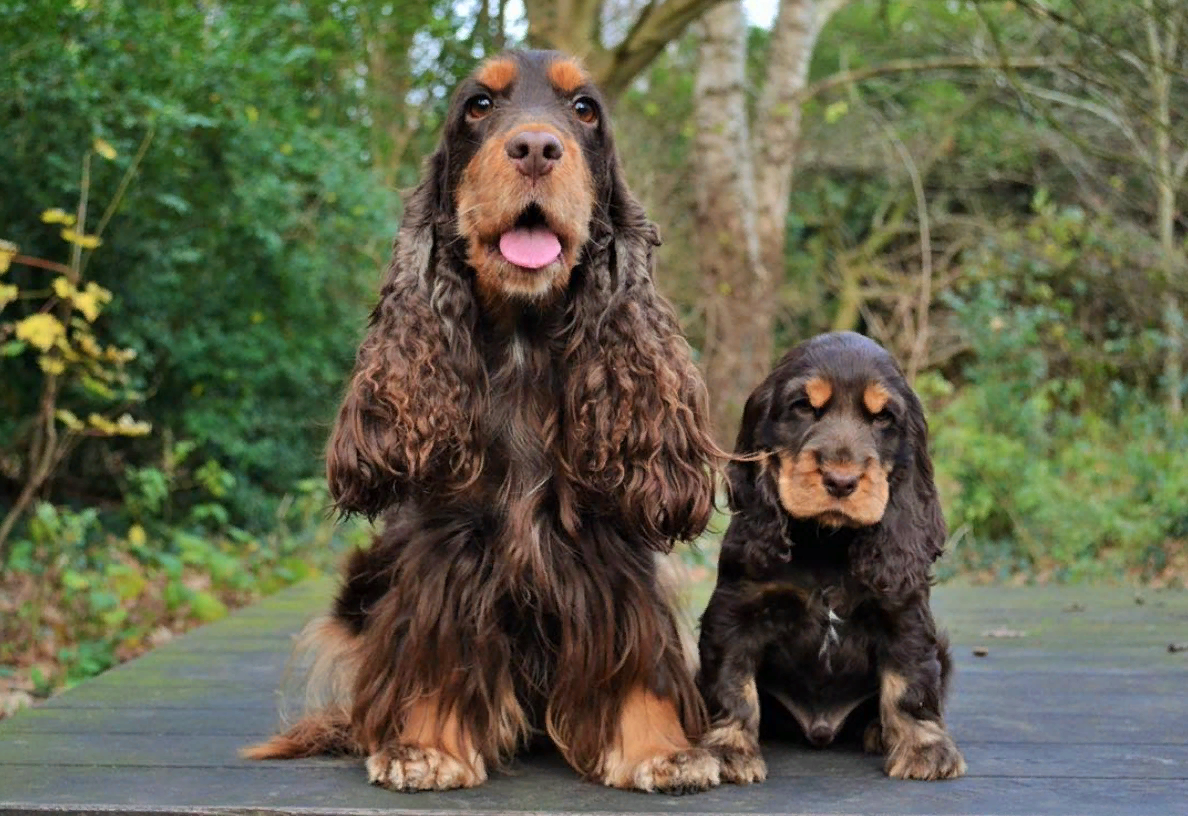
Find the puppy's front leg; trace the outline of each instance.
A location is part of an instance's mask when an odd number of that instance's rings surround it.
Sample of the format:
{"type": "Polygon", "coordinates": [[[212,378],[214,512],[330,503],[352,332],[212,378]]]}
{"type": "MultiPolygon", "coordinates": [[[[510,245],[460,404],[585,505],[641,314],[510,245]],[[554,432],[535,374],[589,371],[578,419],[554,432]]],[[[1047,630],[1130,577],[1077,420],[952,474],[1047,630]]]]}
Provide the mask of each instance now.
{"type": "Polygon", "coordinates": [[[698,684],[711,717],[711,726],[701,744],[719,757],[722,767],[722,780],[739,784],[748,784],[766,780],[767,767],[761,755],[758,742],[760,711],[755,675],[759,655],[751,638],[739,637],[729,629],[727,601],[722,593],[715,592],[703,617],[700,645],[700,669],[698,684]]]}
{"type": "Polygon", "coordinates": [[[885,754],[885,772],[893,778],[932,780],[955,778],[965,774],[966,764],[954,740],[945,727],[942,710],[950,662],[947,643],[936,637],[930,614],[924,609],[914,616],[904,616],[906,620],[918,622],[923,626],[907,626],[881,661],[879,707],[881,736],[868,731],[866,741],[868,750],[880,741],[885,754]]]}

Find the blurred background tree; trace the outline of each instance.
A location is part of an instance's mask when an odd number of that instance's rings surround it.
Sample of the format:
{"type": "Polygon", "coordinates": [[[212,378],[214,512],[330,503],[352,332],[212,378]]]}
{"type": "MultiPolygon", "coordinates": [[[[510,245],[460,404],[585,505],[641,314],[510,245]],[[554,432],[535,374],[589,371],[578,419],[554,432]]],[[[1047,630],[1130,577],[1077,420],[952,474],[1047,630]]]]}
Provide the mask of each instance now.
{"type": "Polygon", "coordinates": [[[324,568],[367,531],[327,520],[320,452],[400,215],[400,200],[435,142],[452,87],[487,54],[524,43],[579,53],[607,90],[629,179],[663,232],[658,285],[675,302],[710,384],[721,442],[729,447],[741,402],[779,354],[799,339],[830,328],[860,329],[886,344],[902,362],[929,405],[941,487],[953,535],[945,573],[986,580],[1107,579],[1176,584],[1188,573],[1188,437],[1184,417],[1188,143],[1188,6],[1177,0],[474,0],[152,3],[22,0],[0,10],[0,353],[0,516],[12,519],[0,537],[0,664],[37,689],[100,670],[161,636],[324,568]],[[88,348],[125,354],[108,381],[88,367],[88,348]],[[90,282],[106,293],[93,317],[82,311],[90,282]]]}

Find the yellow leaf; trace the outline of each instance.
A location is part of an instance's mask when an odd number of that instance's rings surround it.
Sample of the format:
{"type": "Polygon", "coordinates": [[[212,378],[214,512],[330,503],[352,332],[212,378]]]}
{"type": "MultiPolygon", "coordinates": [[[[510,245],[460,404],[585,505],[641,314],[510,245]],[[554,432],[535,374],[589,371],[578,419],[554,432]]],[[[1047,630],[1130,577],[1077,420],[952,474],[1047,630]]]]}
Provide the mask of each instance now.
{"type": "Polygon", "coordinates": [[[8,241],[0,240],[0,274],[5,273],[8,269],[12,259],[18,253],[19,249],[16,245],[8,241]]]}
{"type": "Polygon", "coordinates": [[[17,339],[23,340],[43,351],[48,351],[58,339],[65,336],[66,331],[64,326],[51,314],[39,313],[27,317],[17,323],[15,332],[17,339]]]}
{"type": "Polygon", "coordinates": [[[38,360],[39,366],[45,373],[56,376],[62,374],[65,370],[65,364],[60,357],[45,355],[41,355],[38,360]]]}
{"type": "Polygon", "coordinates": [[[59,298],[66,299],[72,298],[76,291],[72,283],[66,277],[58,277],[53,282],[52,287],[54,292],[59,298]]]}
{"type": "Polygon", "coordinates": [[[91,357],[98,358],[102,356],[102,350],[96,342],[93,336],[89,334],[76,332],[75,341],[78,348],[85,354],[91,357]]]}
{"type": "Polygon", "coordinates": [[[16,285],[0,284],[0,310],[2,310],[7,304],[16,300],[19,294],[19,289],[16,285]]]}
{"type": "Polygon", "coordinates": [[[125,436],[144,436],[149,434],[152,428],[151,423],[144,421],[139,421],[135,420],[128,414],[124,414],[120,416],[115,425],[117,432],[125,436]]]}
{"type": "Polygon", "coordinates": [[[254,123],[258,121],[259,115],[258,109],[255,106],[249,105],[244,109],[249,122],[254,123]]]}
{"type": "Polygon", "coordinates": [[[283,143],[279,148],[279,152],[283,155],[288,156],[293,153],[293,148],[291,144],[287,143],[283,143]]]}
{"type": "Polygon", "coordinates": [[[73,226],[76,220],[75,216],[69,214],[60,208],[53,208],[45,211],[41,214],[41,220],[45,223],[51,224],[56,223],[62,224],[68,226],[73,226]]]}
{"type": "Polygon", "coordinates": [[[74,292],[72,299],[74,304],[89,322],[93,322],[98,316],[104,304],[109,303],[112,297],[111,292],[93,282],[88,282],[85,292],[74,292]]]}
{"type": "Polygon", "coordinates": [[[258,311],[254,311],[250,316],[250,320],[252,324],[259,324],[264,322],[265,318],[262,312],[258,311]]]}
{"type": "Polygon", "coordinates": [[[128,538],[129,542],[136,546],[142,546],[146,543],[147,537],[144,528],[138,524],[133,524],[128,531],[128,538]]]}
{"type": "Polygon", "coordinates": [[[88,416],[88,424],[92,427],[107,435],[115,434],[117,431],[116,425],[106,418],[97,414],[93,413],[88,416]]]}
{"type": "Polygon", "coordinates": [[[62,229],[61,237],[68,242],[76,244],[87,250],[92,250],[98,247],[102,242],[98,236],[81,234],[70,228],[62,229]]]}
{"type": "Polygon", "coordinates": [[[84,423],[71,411],[64,409],[60,409],[55,412],[55,417],[64,425],[71,430],[80,430],[84,427],[84,423]]]}
{"type": "Polygon", "coordinates": [[[117,157],[117,153],[110,143],[101,138],[95,138],[93,148],[99,155],[108,160],[113,160],[117,157]]]}
{"type": "Polygon", "coordinates": [[[825,109],[824,118],[828,124],[834,124],[848,113],[848,104],[845,100],[832,103],[825,109]]]}

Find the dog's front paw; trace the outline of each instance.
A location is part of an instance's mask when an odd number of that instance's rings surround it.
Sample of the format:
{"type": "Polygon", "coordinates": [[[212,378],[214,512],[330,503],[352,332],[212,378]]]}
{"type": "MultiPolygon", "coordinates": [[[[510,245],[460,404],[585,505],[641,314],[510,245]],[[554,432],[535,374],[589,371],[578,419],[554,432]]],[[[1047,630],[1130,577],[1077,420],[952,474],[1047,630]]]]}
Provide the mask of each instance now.
{"type": "Polygon", "coordinates": [[[721,778],[723,782],[745,785],[764,781],[767,776],[767,767],[764,759],[758,752],[727,750],[716,753],[721,765],[721,778]]]}
{"type": "Polygon", "coordinates": [[[640,762],[623,773],[609,777],[604,781],[608,786],[671,794],[682,794],[700,792],[717,786],[720,782],[720,762],[711,752],[698,748],[689,748],[651,757],[640,762]]]}
{"type": "Polygon", "coordinates": [[[749,784],[765,781],[767,774],[767,766],[760,753],[756,740],[740,726],[732,723],[717,726],[704,736],[701,744],[719,759],[721,766],[721,781],[737,784],[749,784]]]}
{"type": "Polygon", "coordinates": [[[889,776],[900,779],[935,780],[956,778],[965,775],[966,765],[962,755],[951,736],[936,722],[921,722],[904,738],[889,746],[884,770],[889,776]]]}
{"type": "Polygon", "coordinates": [[[439,791],[477,786],[486,780],[486,772],[481,758],[476,758],[473,764],[468,764],[437,748],[401,744],[385,748],[370,755],[365,764],[370,782],[390,790],[411,792],[429,790],[439,791]]]}

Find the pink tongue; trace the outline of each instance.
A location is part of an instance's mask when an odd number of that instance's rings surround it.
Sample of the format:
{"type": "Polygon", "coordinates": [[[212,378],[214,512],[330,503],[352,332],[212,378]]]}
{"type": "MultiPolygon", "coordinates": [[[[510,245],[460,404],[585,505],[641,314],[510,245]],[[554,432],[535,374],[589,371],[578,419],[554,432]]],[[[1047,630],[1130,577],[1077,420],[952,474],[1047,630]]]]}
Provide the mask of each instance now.
{"type": "Polygon", "coordinates": [[[562,250],[559,241],[554,233],[544,228],[516,228],[505,233],[500,237],[499,246],[501,254],[510,262],[518,266],[533,269],[544,267],[556,259],[562,250]]]}

